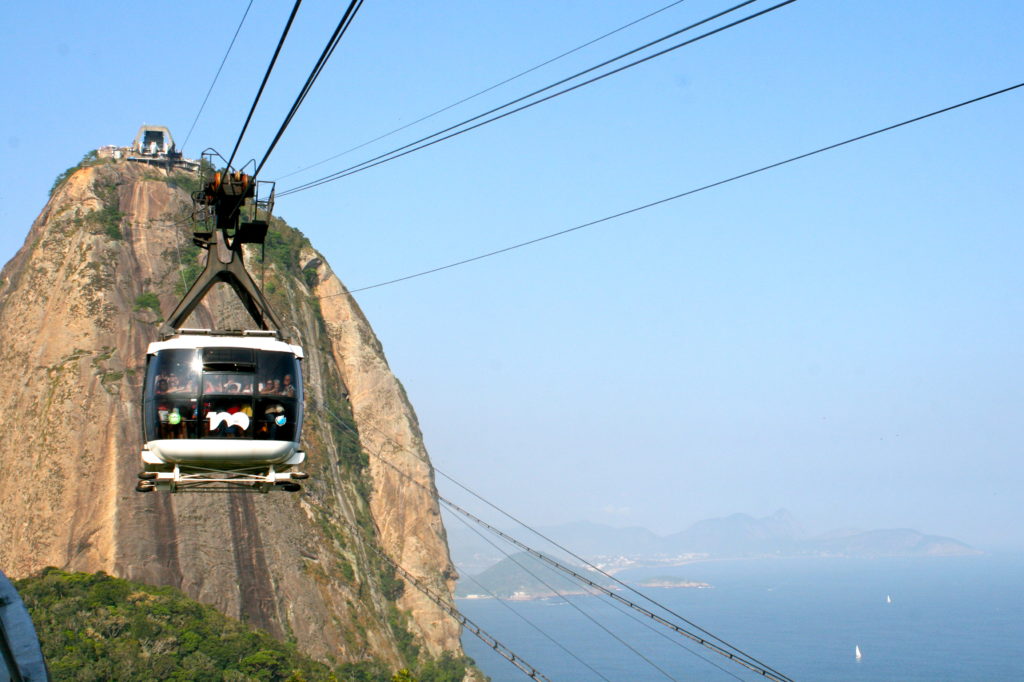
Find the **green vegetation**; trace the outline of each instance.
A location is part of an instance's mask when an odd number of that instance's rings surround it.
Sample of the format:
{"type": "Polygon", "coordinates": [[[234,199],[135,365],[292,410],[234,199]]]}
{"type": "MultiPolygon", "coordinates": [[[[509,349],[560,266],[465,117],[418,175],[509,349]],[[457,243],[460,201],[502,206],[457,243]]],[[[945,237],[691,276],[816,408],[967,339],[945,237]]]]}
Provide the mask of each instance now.
{"type": "MultiPolygon", "coordinates": [[[[339,664],[334,670],[299,653],[294,644],[277,641],[267,633],[249,627],[187,597],[174,588],[143,585],[103,574],[71,573],[48,567],[35,576],[14,583],[30,612],[54,680],[98,681],[103,680],[202,680],[288,682],[348,681],[359,682],[460,682],[472,660],[447,653],[436,659],[422,661],[414,668],[391,672],[378,660],[339,664]]],[[[409,661],[417,660],[418,649],[404,625],[404,616],[391,605],[389,615],[400,646],[409,661]]]]}
{"type": "Polygon", "coordinates": [[[190,195],[197,191],[201,188],[201,182],[198,173],[180,171],[167,176],[158,178],[174,188],[179,188],[185,191],[190,195]]]}
{"type": "MultiPolygon", "coordinates": [[[[337,678],[346,682],[395,682],[398,673],[392,675],[383,664],[377,661],[363,661],[365,662],[343,664],[337,668],[337,678]]],[[[462,678],[450,678],[454,682],[462,678]]]]}
{"type": "MultiPolygon", "coordinates": [[[[116,184],[112,184],[107,180],[96,177],[93,186],[93,190],[100,204],[99,208],[84,215],[79,215],[70,222],[77,227],[90,226],[92,234],[106,234],[111,240],[119,240],[123,239],[121,224],[124,215],[120,210],[120,201],[116,184]]],[[[92,151],[85,155],[80,163],[68,169],[58,176],[50,190],[50,195],[72,175],[80,169],[101,164],[108,161],[98,159],[96,151],[92,151]]]]}
{"type": "Polygon", "coordinates": [[[397,644],[399,651],[406,660],[416,660],[420,652],[420,647],[415,642],[415,638],[406,625],[408,614],[399,610],[393,603],[389,603],[387,607],[388,611],[388,623],[397,644]]]}
{"type": "Polygon", "coordinates": [[[136,312],[148,309],[159,315],[161,311],[159,299],[157,295],[151,292],[145,292],[136,297],[133,308],[136,312]]]}
{"type": "Polygon", "coordinates": [[[115,370],[113,371],[107,371],[103,372],[99,375],[100,377],[101,384],[107,384],[119,381],[124,377],[125,372],[121,370],[115,370]]]}
{"type": "Polygon", "coordinates": [[[403,595],[404,591],[405,583],[396,576],[394,569],[390,566],[386,566],[380,570],[381,589],[384,596],[391,601],[396,601],[403,595]]]}
{"type": "Polygon", "coordinates": [[[301,270],[299,259],[302,248],[310,246],[309,240],[298,229],[288,226],[282,219],[271,219],[265,242],[265,258],[281,272],[289,274],[305,281],[305,276],[301,270]]]}
{"type": "MultiPolygon", "coordinates": [[[[175,283],[175,292],[178,297],[183,296],[191,285],[194,283],[203,269],[203,265],[199,261],[199,257],[201,248],[190,241],[180,252],[181,261],[180,265],[181,269],[181,276],[175,283]]],[[[176,258],[178,254],[176,250],[173,254],[176,258]]]]}
{"type": "Polygon", "coordinates": [[[79,163],[69,168],[57,176],[50,190],[49,197],[72,175],[79,170],[86,167],[100,164],[102,162],[99,158],[96,150],[92,150],[84,155],[79,163]]]}
{"type": "Polygon", "coordinates": [[[467,657],[458,657],[449,652],[445,652],[439,658],[427,662],[421,666],[415,678],[420,682],[447,682],[463,679],[468,668],[474,662],[467,657]]]}
{"type": "Polygon", "coordinates": [[[302,270],[303,279],[307,286],[311,288],[316,285],[318,279],[318,275],[315,268],[310,267],[302,270]]]}
{"type": "Polygon", "coordinates": [[[99,232],[103,233],[114,240],[122,240],[121,223],[124,215],[119,209],[119,198],[116,186],[108,185],[94,186],[95,191],[101,202],[101,207],[85,216],[85,220],[99,228],[99,232]]]}
{"type": "Polygon", "coordinates": [[[328,680],[337,679],[328,668],[299,654],[294,645],[279,642],[264,632],[252,629],[188,598],[173,588],[141,585],[102,574],[68,573],[51,567],[34,576],[15,583],[35,623],[47,662],[55,680],[328,680]]]}

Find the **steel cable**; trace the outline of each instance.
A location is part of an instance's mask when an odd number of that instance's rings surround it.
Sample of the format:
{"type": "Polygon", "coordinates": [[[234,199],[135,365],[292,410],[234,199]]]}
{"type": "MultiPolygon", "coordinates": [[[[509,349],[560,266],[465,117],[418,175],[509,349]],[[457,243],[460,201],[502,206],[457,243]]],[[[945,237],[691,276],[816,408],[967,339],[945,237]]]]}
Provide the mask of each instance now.
{"type": "Polygon", "coordinates": [[[458,136],[611,76],[764,15],[798,1],[788,0],[652,54],[531,102],[471,125],[466,125],[495,113],[623,58],[751,4],[757,0],[746,0],[741,3],[663,37],[583,71],[476,116],[383,154],[332,174],[283,191],[277,196],[282,197],[298,192],[303,191],[361,172],[458,136]]]}
{"type": "Polygon", "coordinates": [[[922,115],[795,156],[733,176],[588,222],[489,252],[419,272],[370,285],[323,296],[322,298],[351,294],[378,288],[443,271],[528,246],[645,210],[801,160],[936,116],[1024,87],[1024,81],[1017,84],[922,115]]]}
{"type": "Polygon", "coordinates": [[[189,140],[199,118],[209,98],[241,29],[254,1],[250,0],[227,49],[213,80],[195,117],[183,143],[181,148],[183,151],[189,140]]]}
{"type": "MultiPolygon", "coordinates": [[[[646,595],[616,578],[498,507],[432,465],[410,449],[395,441],[378,428],[373,428],[399,449],[409,453],[424,462],[436,472],[468,492],[502,514],[582,563],[719,643],[719,645],[678,625],[623,597],[498,529],[439,494],[436,489],[431,490],[389,461],[376,453],[371,454],[411,483],[433,495],[451,510],[463,515],[505,540],[582,583],[631,608],[675,632],[744,667],[776,682],[793,682],[788,677],[690,621],[646,595]]],[[[358,437],[359,433],[329,409],[320,405],[341,427],[358,437]]]]}
{"type": "Polygon", "coordinates": [[[364,0],[351,0],[351,1],[320,56],[295,100],[278,131],[253,174],[254,179],[259,174],[283,134],[294,117],[296,113],[340,41],[344,35],[362,4],[364,0]]]}
{"type": "Polygon", "coordinates": [[[468,96],[372,139],[339,153],[315,163],[277,177],[276,181],[301,173],[348,154],[436,116],[442,113],[520,78],[626,29],[684,2],[686,0],[676,0],[671,3],[604,34],[588,41],[560,54],[468,96]]]}
{"type": "Polygon", "coordinates": [[[227,162],[227,169],[230,170],[232,162],[236,154],[253,115],[282,48],[301,3],[302,0],[296,0],[262,81],[231,154],[227,162]]]}
{"type": "MultiPolygon", "coordinates": [[[[470,525],[466,519],[456,516],[463,523],[486,542],[496,549],[518,567],[550,590],[568,604],[575,610],[611,637],[635,654],[668,679],[676,680],[671,675],[617,635],[590,615],[542,578],[518,560],[470,525]]],[[[603,679],[608,679],[566,649],[559,642],[555,643],[574,658],[603,679]]]]}

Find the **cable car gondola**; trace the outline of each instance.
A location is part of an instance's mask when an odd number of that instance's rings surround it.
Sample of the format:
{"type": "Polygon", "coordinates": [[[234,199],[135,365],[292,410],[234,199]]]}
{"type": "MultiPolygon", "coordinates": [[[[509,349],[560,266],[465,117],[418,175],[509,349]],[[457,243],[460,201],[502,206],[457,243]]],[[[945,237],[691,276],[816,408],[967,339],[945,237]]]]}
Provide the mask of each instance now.
{"type": "Polygon", "coordinates": [[[283,339],[278,322],[263,295],[244,268],[242,246],[247,243],[264,243],[273,196],[267,202],[259,203],[251,177],[240,173],[218,174],[193,197],[197,204],[210,206],[217,222],[216,230],[195,233],[194,242],[209,252],[205,268],[161,329],[161,339],[148,346],[142,405],[144,446],[138,491],[148,492],[155,490],[182,491],[248,490],[262,492],[273,490],[297,491],[307,474],[293,469],[306,459],[299,443],[303,417],[302,348],[283,339]],[[180,328],[211,287],[218,282],[230,284],[260,329],[242,331],[180,328]],[[252,199],[252,221],[240,222],[240,212],[246,199],[252,199]]]}

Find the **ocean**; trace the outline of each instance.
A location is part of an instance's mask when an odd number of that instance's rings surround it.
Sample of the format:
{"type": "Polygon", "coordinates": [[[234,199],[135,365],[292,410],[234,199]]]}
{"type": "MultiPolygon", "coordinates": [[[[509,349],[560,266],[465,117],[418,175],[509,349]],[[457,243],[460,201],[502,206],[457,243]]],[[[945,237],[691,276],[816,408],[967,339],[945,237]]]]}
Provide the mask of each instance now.
{"type": "MultiPolygon", "coordinates": [[[[627,582],[663,575],[711,584],[712,588],[645,588],[640,590],[693,622],[795,680],[874,681],[987,681],[1024,680],[1024,555],[864,559],[826,558],[787,558],[706,562],[666,569],[628,571],[616,576],[627,582]],[[863,653],[857,661],[855,646],[863,653]]],[[[639,616],[641,623],[594,595],[503,604],[494,600],[458,600],[457,605],[464,614],[551,680],[748,680],[765,679],[639,616]],[[625,645],[587,618],[580,610],[619,637],[625,645]]],[[[529,679],[467,631],[462,638],[467,652],[495,682],[529,679]]]]}

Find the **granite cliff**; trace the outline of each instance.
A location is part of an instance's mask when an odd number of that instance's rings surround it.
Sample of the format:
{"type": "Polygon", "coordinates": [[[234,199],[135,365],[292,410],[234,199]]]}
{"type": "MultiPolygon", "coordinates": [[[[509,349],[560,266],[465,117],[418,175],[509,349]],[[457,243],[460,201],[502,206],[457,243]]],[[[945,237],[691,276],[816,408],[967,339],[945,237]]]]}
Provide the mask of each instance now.
{"type": "MultiPolygon", "coordinates": [[[[146,347],[206,255],[191,244],[189,191],[197,184],[196,176],[128,162],[96,159],[60,181],[17,254],[0,273],[0,379],[9,405],[0,415],[0,570],[17,579],[49,565],[72,571],[103,572],[144,583],[173,586],[230,616],[241,617],[324,661],[344,662],[374,659],[395,667],[448,651],[461,655],[458,624],[413,586],[405,583],[378,553],[383,552],[437,594],[451,597],[455,579],[434,490],[433,474],[414,413],[367,320],[322,257],[301,234],[279,221],[272,223],[263,273],[264,287],[293,340],[305,347],[306,421],[303,437],[311,478],[297,494],[141,494],[134,491],[140,451],[140,391],[146,347]]],[[[215,290],[187,326],[252,327],[231,293],[215,290]]],[[[250,258],[250,269],[259,280],[261,266],[250,258]]]]}

